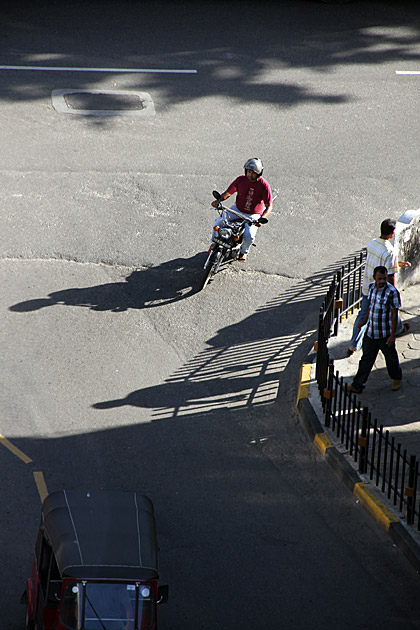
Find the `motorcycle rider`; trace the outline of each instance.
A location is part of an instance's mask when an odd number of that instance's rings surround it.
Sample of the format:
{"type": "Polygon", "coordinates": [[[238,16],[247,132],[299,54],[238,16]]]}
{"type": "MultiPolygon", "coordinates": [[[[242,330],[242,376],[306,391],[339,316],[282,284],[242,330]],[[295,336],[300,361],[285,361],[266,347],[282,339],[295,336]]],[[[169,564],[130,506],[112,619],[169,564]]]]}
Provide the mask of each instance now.
{"type": "MultiPolygon", "coordinates": [[[[231,208],[249,216],[255,220],[262,218],[268,219],[272,209],[272,194],[270,184],[262,177],[263,171],[263,166],[262,161],[258,158],[250,158],[244,165],[245,174],[237,177],[220,197],[219,201],[214,201],[211,205],[217,208],[219,202],[222,202],[235,193],[237,194],[235,203],[231,208]]],[[[246,261],[249,250],[255,239],[258,228],[262,224],[258,222],[251,225],[246,224],[242,243],[240,253],[238,260],[242,262],[246,261]]],[[[219,226],[223,222],[220,216],[215,221],[214,226],[219,226]]],[[[235,220],[235,215],[229,214],[229,220],[235,220]]],[[[216,233],[213,228],[212,240],[216,237],[216,233]]]]}

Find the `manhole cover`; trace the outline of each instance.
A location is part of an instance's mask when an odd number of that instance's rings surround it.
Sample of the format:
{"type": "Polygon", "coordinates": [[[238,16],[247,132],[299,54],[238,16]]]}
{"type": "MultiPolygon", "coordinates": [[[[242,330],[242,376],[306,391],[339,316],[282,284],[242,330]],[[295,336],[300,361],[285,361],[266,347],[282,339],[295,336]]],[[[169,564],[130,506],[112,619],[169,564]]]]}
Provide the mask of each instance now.
{"type": "Polygon", "coordinates": [[[85,115],[86,116],[153,116],[155,113],[153,102],[149,94],[144,92],[122,91],[79,90],[73,89],[55,90],[52,93],[52,103],[55,110],[61,113],[85,115]]]}
{"type": "Polygon", "coordinates": [[[63,95],[68,107],[78,110],[82,109],[95,110],[136,110],[143,109],[142,99],[136,95],[108,94],[99,92],[95,94],[89,93],[76,93],[63,95]]]}

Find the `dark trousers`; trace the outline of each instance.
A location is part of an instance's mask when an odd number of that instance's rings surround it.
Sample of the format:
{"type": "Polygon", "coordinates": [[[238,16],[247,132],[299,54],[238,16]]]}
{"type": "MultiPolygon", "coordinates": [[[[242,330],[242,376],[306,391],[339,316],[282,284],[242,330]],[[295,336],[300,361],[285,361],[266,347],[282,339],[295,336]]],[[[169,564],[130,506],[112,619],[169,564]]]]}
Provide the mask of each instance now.
{"type": "Polygon", "coordinates": [[[391,379],[396,380],[401,380],[402,376],[402,371],[399,362],[398,354],[395,345],[391,346],[386,346],[386,338],[378,339],[372,339],[365,334],[363,341],[363,353],[360,360],[357,373],[353,380],[353,385],[355,389],[362,390],[368,378],[377,357],[379,350],[383,353],[385,360],[388,373],[391,379]]]}

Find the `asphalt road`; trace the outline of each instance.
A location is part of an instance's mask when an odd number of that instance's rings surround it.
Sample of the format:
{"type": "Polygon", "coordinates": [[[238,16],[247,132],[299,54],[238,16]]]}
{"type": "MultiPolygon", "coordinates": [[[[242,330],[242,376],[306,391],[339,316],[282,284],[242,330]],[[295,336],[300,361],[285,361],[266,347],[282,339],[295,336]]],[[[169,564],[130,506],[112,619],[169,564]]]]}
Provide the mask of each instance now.
{"type": "Polygon", "coordinates": [[[18,601],[28,575],[40,512],[40,478],[49,491],[70,487],[144,490],[154,501],[160,540],[162,581],[170,584],[170,602],[160,609],[160,628],[350,628],[420,628],[419,580],[413,568],[334,477],[308,441],[294,410],[298,370],[313,340],[317,309],[333,268],[363,247],[384,218],[418,206],[420,147],[417,99],[420,77],[397,75],[396,71],[418,69],[420,10],[410,3],[358,2],[346,5],[326,5],[313,2],[231,3],[114,2],[9,4],[0,11],[0,86],[1,312],[0,432],[19,452],[1,446],[0,469],[4,480],[0,516],[2,578],[0,605],[2,628],[21,629],[25,613],[18,601]],[[281,191],[270,222],[259,231],[258,244],[245,266],[235,265],[222,273],[200,294],[197,289],[214,213],[210,208],[212,188],[224,189],[254,154],[264,159],[266,178],[281,191]],[[85,116],[55,111],[51,90],[146,91],[154,101],[155,117],[85,116]],[[193,73],[86,72],[87,68],[197,70],[193,73]],[[22,70],[15,66],[38,66],[45,70],[22,70]]]}

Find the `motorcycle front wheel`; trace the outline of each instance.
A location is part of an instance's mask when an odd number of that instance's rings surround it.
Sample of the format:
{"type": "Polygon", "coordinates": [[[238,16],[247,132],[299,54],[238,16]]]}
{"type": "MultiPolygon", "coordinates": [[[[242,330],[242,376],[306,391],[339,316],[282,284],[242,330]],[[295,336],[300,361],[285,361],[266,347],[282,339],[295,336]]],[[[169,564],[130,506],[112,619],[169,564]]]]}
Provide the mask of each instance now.
{"type": "Polygon", "coordinates": [[[212,251],[203,275],[200,287],[200,290],[203,290],[205,288],[212,277],[216,272],[220,263],[222,255],[222,251],[212,251]]]}

